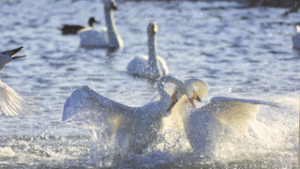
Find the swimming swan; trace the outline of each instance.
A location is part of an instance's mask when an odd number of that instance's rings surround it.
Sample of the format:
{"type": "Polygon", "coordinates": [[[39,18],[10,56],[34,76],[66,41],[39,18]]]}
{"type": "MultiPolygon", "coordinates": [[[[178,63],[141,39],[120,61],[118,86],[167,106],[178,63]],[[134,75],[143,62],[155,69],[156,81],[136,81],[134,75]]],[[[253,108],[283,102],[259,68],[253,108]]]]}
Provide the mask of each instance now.
{"type": "Polygon", "coordinates": [[[116,4],[114,0],[105,0],[104,3],[104,9],[106,24],[107,28],[97,31],[92,29],[90,30],[84,30],[79,32],[80,40],[81,40],[80,45],[84,47],[100,48],[103,47],[119,48],[123,47],[123,42],[120,36],[119,35],[114,21],[113,12],[112,10],[117,10],[116,4]]]}
{"type": "MultiPolygon", "coordinates": [[[[28,113],[32,113],[34,109],[27,104],[31,101],[32,101],[29,95],[22,94],[15,91],[7,85],[0,80],[0,106],[2,109],[2,111],[0,109],[0,114],[2,113],[1,112],[5,113],[7,116],[11,116],[22,115],[28,113]]],[[[14,56],[13,55],[20,51],[23,47],[19,47],[19,48],[13,50],[9,50],[4,52],[0,52],[0,71],[2,71],[6,64],[16,59],[24,57],[26,55],[14,56]]]]}
{"type": "MultiPolygon", "coordinates": [[[[168,119],[168,123],[173,123],[178,126],[183,128],[187,136],[187,138],[193,150],[209,156],[214,156],[216,151],[217,147],[218,136],[226,131],[231,131],[237,135],[243,137],[249,129],[249,122],[256,120],[257,109],[259,105],[267,105],[277,107],[279,106],[275,103],[262,101],[258,100],[242,99],[238,98],[222,97],[213,97],[210,101],[211,103],[205,105],[200,108],[192,107],[189,104],[190,100],[183,96],[172,109],[172,114],[168,117],[173,119],[168,119]]],[[[189,80],[183,82],[187,85],[191,85],[197,88],[196,92],[198,96],[202,99],[208,94],[209,88],[208,84],[204,81],[195,79],[189,80]]]]}
{"type": "Polygon", "coordinates": [[[93,28],[94,23],[99,23],[95,17],[90,17],[88,21],[89,27],[85,27],[80,25],[66,25],[66,24],[61,28],[59,29],[61,30],[63,35],[73,34],[77,34],[80,30],[84,31],[82,30],[89,30],[93,28]]]}
{"type": "Polygon", "coordinates": [[[140,107],[131,107],[116,102],[102,96],[87,86],[82,86],[72,93],[65,103],[63,114],[62,121],[66,121],[72,124],[92,127],[91,133],[94,138],[100,137],[109,140],[114,137],[115,139],[115,147],[119,147],[125,153],[129,151],[140,154],[143,152],[143,148],[145,148],[156,139],[163,125],[162,122],[162,118],[168,116],[172,107],[174,106],[178,98],[182,97],[183,94],[187,95],[191,103],[195,106],[194,99],[199,100],[192,87],[187,86],[180,80],[171,76],[162,76],[157,83],[157,89],[161,98],[157,101],[152,101],[140,107]],[[164,85],[167,83],[172,83],[177,87],[178,91],[171,96],[164,90],[164,85]]]}
{"type": "Polygon", "coordinates": [[[292,38],[293,44],[293,48],[298,49],[300,49],[300,26],[296,26],[297,31],[295,35],[294,34],[292,38]]]}
{"type": "Polygon", "coordinates": [[[148,78],[157,78],[164,75],[168,75],[169,74],[169,70],[165,60],[156,54],[156,36],[155,36],[158,30],[158,28],[156,22],[151,22],[148,26],[147,30],[148,36],[148,56],[135,57],[128,65],[127,68],[127,73],[130,75],[134,76],[138,76],[148,78]]]}

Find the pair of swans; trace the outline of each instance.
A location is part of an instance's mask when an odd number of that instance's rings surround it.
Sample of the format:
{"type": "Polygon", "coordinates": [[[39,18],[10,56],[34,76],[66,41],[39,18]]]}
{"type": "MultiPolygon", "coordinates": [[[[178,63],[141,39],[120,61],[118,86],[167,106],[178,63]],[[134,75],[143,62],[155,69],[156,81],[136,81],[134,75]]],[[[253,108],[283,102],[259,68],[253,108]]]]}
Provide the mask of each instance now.
{"type": "Polygon", "coordinates": [[[207,95],[209,90],[208,84],[204,81],[196,79],[187,80],[183,82],[171,76],[163,76],[158,80],[157,89],[160,95],[145,105],[140,107],[130,107],[113,101],[102,96],[86,86],[84,86],[74,91],[65,104],[62,121],[66,121],[75,124],[91,126],[92,125],[98,126],[91,131],[92,135],[101,135],[102,138],[110,139],[115,136],[115,145],[120,148],[125,152],[129,151],[141,154],[143,149],[156,139],[160,131],[166,126],[172,126],[177,127],[173,124],[178,122],[182,125],[181,128],[185,131],[188,140],[193,150],[209,156],[216,155],[218,137],[227,128],[238,134],[242,135],[246,133],[249,127],[250,122],[256,120],[257,109],[259,105],[277,106],[275,103],[256,100],[222,97],[216,97],[212,98],[210,103],[200,108],[196,108],[194,101],[195,99],[199,101],[207,95]],[[172,91],[165,91],[163,83],[170,82],[176,84],[172,91]],[[162,117],[168,117],[163,120],[162,117]]]}
{"type": "Polygon", "coordinates": [[[110,139],[114,136],[115,146],[120,148],[125,153],[129,151],[136,153],[141,154],[146,147],[157,138],[159,133],[163,127],[162,118],[170,115],[171,111],[170,111],[177,101],[179,99],[184,95],[188,97],[193,106],[195,106],[194,100],[200,101],[200,99],[193,90],[194,90],[193,86],[187,85],[183,81],[171,76],[162,76],[157,83],[157,89],[160,96],[160,99],[156,101],[152,101],[140,107],[132,107],[121,104],[104,97],[90,88],[86,86],[81,87],[72,93],[65,103],[62,120],[75,124],[91,126],[95,126],[96,129],[92,131],[92,135],[99,135],[103,138],[110,139]],[[164,86],[167,83],[173,83],[176,87],[176,92],[171,96],[165,91],[164,86]]]}
{"type": "Polygon", "coordinates": [[[105,0],[104,3],[104,12],[105,16],[106,24],[107,27],[102,28],[98,31],[93,29],[84,29],[79,31],[80,41],[80,46],[84,47],[99,48],[107,47],[114,48],[119,48],[123,47],[123,43],[122,39],[119,35],[115,24],[113,14],[113,10],[117,10],[116,4],[114,0],[105,0]]]}
{"type": "MultiPolygon", "coordinates": [[[[147,28],[148,40],[148,56],[135,57],[127,66],[127,72],[129,75],[142,77],[149,78],[157,78],[161,76],[169,74],[169,70],[165,60],[156,54],[156,35],[158,28],[156,22],[150,22],[147,28]]],[[[114,20],[113,14],[113,10],[117,10],[116,4],[114,0],[105,0],[104,3],[104,9],[106,24],[107,28],[103,28],[99,31],[90,28],[93,26],[91,26],[88,28],[82,29],[79,31],[80,41],[81,46],[86,47],[105,47],[120,48],[123,46],[123,42],[121,38],[118,33],[114,20]]]]}
{"type": "MultiPolygon", "coordinates": [[[[0,107],[2,108],[2,112],[8,116],[23,115],[23,114],[32,113],[34,109],[27,104],[32,101],[30,95],[27,95],[19,93],[11,88],[0,80],[0,107]]],[[[15,54],[20,51],[23,47],[19,47],[19,48],[2,52],[0,52],[0,71],[2,71],[6,64],[9,63],[14,60],[17,59],[25,57],[25,55],[16,56],[12,56],[15,54]]],[[[0,109],[0,113],[1,115],[1,111],[0,109]]]]}

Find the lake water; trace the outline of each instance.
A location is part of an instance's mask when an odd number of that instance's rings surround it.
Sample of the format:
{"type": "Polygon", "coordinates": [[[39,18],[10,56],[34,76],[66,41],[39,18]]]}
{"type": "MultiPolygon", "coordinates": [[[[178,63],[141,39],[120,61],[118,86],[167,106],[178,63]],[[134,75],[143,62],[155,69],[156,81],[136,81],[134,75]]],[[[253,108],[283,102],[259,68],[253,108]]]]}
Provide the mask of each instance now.
{"type": "Polygon", "coordinates": [[[26,54],[26,57],[12,62],[1,72],[1,80],[14,89],[26,92],[38,93],[40,102],[35,105],[38,110],[35,114],[17,117],[7,117],[2,113],[0,117],[0,166],[10,168],[85,168],[104,167],[127,168],[273,168],[296,168],[298,157],[300,69],[300,55],[292,47],[291,37],[295,31],[295,26],[299,21],[299,12],[285,17],[279,16],[286,10],[281,8],[248,8],[243,4],[231,2],[118,2],[118,10],[114,14],[117,28],[124,42],[124,48],[112,52],[104,49],[87,50],[79,47],[79,36],[62,36],[58,28],[64,24],[78,24],[87,25],[88,17],[95,16],[101,21],[101,26],[105,25],[102,2],[78,0],[61,0],[38,1],[24,0],[22,1],[0,1],[0,16],[2,23],[0,27],[1,51],[24,46],[20,54],[26,54]],[[184,80],[190,78],[199,78],[207,81],[210,87],[210,92],[200,105],[209,104],[209,99],[215,96],[225,96],[258,99],[279,102],[286,108],[263,107],[259,109],[258,120],[270,129],[270,133],[281,138],[274,137],[268,145],[253,141],[236,139],[232,142],[226,142],[225,148],[215,160],[193,153],[190,147],[186,146],[187,141],[183,132],[175,137],[172,142],[162,139],[157,141],[156,145],[164,145],[165,149],[159,151],[154,145],[150,147],[148,153],[141,155],[131,154],[120,158],[119,162],[111,164],[111,156],[116,155],[107,149],[91,149],[91,139],[88,131],[61,122],[63,107],[66,100],[75,89],[82,85],[88,85],[102,95],[116,101],[127,105],[136,106],[145,104],[157,94],[153,85],[143,79],[132,78],[126,74],[127,64],[136,56],[148,53],[146,28],[149,22],[154,20],[158,23],[157,44],[158,55],[165,59],[169,67],[170,74],[184,80]]]}

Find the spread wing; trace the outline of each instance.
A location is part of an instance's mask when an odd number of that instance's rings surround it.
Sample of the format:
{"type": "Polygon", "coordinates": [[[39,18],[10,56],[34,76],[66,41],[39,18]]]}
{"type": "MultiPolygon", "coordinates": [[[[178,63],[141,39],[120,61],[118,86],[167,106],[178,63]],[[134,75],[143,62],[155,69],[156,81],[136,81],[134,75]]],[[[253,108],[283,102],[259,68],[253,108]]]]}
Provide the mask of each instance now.
{"type": "Polygon", "coordinates": [[[130,111],[130,107],[121,104],[104,97],[97,93],[93,90],[87,86],[82,86],[73,92],[66,102],[64,107],[62,121],[75,125],[90,129],[96,130],[97,131],[92,133],[100,134],[102,137],[107,139],[111,138],[116,131],[123,116],[130,111]]]}
{"type": "Polygon", "coordinates": [[[28,114],[32,114],[36,109],[28,104],[34,102],[35,102],[34,95],[24,93],[20,93],[16,91],[15,91],[0,80],[0,106],[2,109],[2,111],[0,110],[0,115],[1,113],[1,112],[5,113],[8,116],[14,116],[28,114]]]}
{"type": "Polygon", "coordinates": [[[279,107],[276,103],[257,100],[244,99],[224,97],[213,97],[210,103],[200,108],[191,108],[189,112],[188,110],[185,112],[186,116],[182,116],[185,131],[187,135],[189,141],[194,150],[195,151],[199,151],[211,154],[216,150],[216,142],[218,135],[228,131],[242,137],[246,134],[252,121],[253,123],[256,119],[257,111],[259,105],[265,105],[279,107]]]}
{"type": "Polygon", "coordinates": [[[260,101],[262,100],[245,99],[225,97],[215,97],[211,99],[211,103],[208,104],[200,108],[197,113],[206,113],[213,114],[216,119],[222,124],[225,125],[222,127],[229,127],[238,134],[240,135],[244,135],[246,131],[247,131],[249,126],[249,122],[252,121],[256,120],[257,111],[259,105],[264,105],[276,107],[281,107],[276,104],[277,103],[272,102],[260,101]]]}

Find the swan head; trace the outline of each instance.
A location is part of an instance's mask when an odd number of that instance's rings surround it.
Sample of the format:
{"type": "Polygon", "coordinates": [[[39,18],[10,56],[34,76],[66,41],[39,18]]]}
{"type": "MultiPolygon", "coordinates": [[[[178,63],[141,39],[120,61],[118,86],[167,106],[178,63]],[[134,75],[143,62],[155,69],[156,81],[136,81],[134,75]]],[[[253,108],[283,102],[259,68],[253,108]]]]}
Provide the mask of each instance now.
{"type": "Polygon", "coordinates": [[[172,103],[175,102],[174,104],[185,95],[188,99],[194,108],[195,106],[196,108],[195,100],[201,102],[201,101],[208,93],[209,89],[208,85],[205,81],[197,79],[191,79],[184,81],[183,85],[177,86],[174,87],[174,91],[171,97],[172,101],[172,103]]]}
{"type": "Polygon", "coordinates": [[[96,21],[98,20],[94,17],[90,17],[89,21],[88,22],[89,26],[93,27],[94,22],[95,23],[99,23],[99,21],[96,21]]]}
{"type": "Polygon", "coordinates": [[[105,9],[116,10],[117,10],[117,6],[115,0],[105,0],[104,3],[104,5],[105,9]]]}
{"type": "Polygon", "coordinates": [[[158,29],[157,25],[155,21],[151,21],[153,22],[150,22],[147,28],[147,31],[149,35],[155,35],[157,33],[158,29]]]}
{"type": "Polygon", "coordinates": [[[209,90],[209,86],[208,86],[207,82],[204,81],[199,79],[190,79],[185,81],[184,80],[184,84],[186,84],[188,88],[193,88],[193,94],[189,93],[190,96],[193,95],[193,98],[197,97],[199,98],[195,100],[200,100],[204,98],[208,94],[209,90]]]}
{"type": "Polygon", "coordinates": [[[12,56],[15,54],[20,51],[23,47],[18,47],[20,48],[15,49],[2,52],[0,52],[0,72],[5,66],[5,65],[13,60],[20,58],[25,57],[25,55],[16,56],[12,56]]]}

